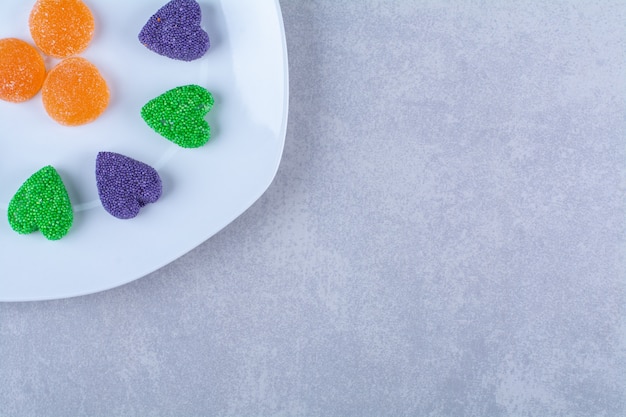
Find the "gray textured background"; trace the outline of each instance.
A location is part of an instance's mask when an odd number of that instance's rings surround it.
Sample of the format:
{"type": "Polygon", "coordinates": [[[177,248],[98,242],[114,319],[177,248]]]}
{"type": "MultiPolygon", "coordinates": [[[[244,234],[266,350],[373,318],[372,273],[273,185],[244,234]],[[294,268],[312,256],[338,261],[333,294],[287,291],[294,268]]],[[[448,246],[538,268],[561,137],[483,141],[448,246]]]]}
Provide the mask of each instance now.
{"type": "Polygon", "coordinates": [[[105,293],[61,301],[0,305],[0,416],[568,416],[626,416],[626,325],[625,316],[626,158],[626,2],[616,1],[310,1],[282,0],[290,56],[291,96],[290,119],[283,162],[272,187],[248,212],[196,250],[150,276],[105,293]]]}

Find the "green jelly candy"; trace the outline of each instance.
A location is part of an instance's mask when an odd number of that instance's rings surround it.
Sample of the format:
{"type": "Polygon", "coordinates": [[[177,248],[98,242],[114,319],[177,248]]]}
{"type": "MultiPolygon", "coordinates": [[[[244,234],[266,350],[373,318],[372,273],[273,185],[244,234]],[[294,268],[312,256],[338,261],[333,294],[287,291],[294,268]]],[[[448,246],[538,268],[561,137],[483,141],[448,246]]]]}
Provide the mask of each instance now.
{"type": "Polygon", "coordinates": [[[204,88],[197,85],[187,85],[174,88],[153,99],[143,106],[141,110],[141,116],[149,126],[163,137],[184,148],[197,148],[207,143],[210,138],[210,126],[204,118],[214,105],[214,99],[210,92],[204,88]]]}
{"type": "Polygon", "coordinates": [[[67,234],[73,224],[73,209],[65,186],[57,171],[51,166],[46,166],[34,174],[22,184],[10,202],[8,208],[8,221],[13,230],[21,234],[28,234],[38,230],[49,240],[58,240],[67,234]]]}

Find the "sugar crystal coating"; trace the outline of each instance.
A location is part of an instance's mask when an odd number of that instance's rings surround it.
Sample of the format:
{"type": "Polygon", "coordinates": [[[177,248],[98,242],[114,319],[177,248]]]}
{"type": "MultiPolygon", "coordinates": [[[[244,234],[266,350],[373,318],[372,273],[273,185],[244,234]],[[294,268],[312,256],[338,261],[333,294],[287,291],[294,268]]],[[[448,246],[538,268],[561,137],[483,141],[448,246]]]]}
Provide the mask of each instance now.
{"type": "Polygon", "coordinates": [[[21,234],[29,234],[39,229],[48,240],[58,240],[67,234],[73,224],[73,209],[65,185],[56,170],[51,166],[46,166],[34,174],[23,183],[11,200],[8,207],[8,221],[13,230],[21,234]]]}
{"type": "Polygon", "coordinates": [[[15,38],[8,38],[4,39],[0,39],[0,99],[12,102],[21,102],[29,100],[37,94],[41,88],[46,75],[44,60],[38,51],[32,46],[26,42],[15,38]]]}
{"type": "Polygon", "coordinates": [[[210,126],[204,118],[211,109],[214,103],[213,97],[209,91],[197,85],[187,85],[174,88],[148,102],[141,110],[142,117],[149,126],[165,138],[184,148],[197,148],[207,143],[210,138],[210,126]]]}
{"type": "Polygon", "coordinates": [[[108,106],[110,95],[107,84],[95,65],[80,57],[72,57],[62,61],[50,71],[43,85],[42,92],[42,99],[45,110],[54,120],[63,125],[72,126],[80,125],[92,122],[100,116],[108,106]]]}
{"type": "Polygon", "coordinates": [[[118,153],[110,152],[99,152],[96,159],[96,179],[99,196],[104,209],[115,217],[122,219],[129,219],[137,216],[141,208],[150,203],[154,203],[160,198],[162,191],[162,184],[161,179],[157,171],[149,165],[118,153]]]}
{"type": "Polygon", "coordinates": [[[95,28],[95,19],[89,8],[80,0],[38,0],[32,8],[29,19],[29,26],[32,37],[35,43],[45,54],[58,58],[65,58],[83,52],[92,40],[95,28]]]}
{"type": "Polygon", "coordinates": [[[176,60],[191,61],[203,57],[210,47],[209,35],[200,27],[202,18],[200,5],[194,0],[172,0],[161,8],[149,19],[140,32],[138,37],[140,42],[149,49],[159,54],[176,60]]]}

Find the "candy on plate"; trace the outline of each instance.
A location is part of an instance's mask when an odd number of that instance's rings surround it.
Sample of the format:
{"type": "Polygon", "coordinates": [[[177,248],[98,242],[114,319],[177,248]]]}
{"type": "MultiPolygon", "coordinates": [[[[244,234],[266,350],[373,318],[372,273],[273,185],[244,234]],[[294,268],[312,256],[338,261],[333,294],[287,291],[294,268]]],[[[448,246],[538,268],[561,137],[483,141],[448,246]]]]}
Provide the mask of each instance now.
{"type": "Polygon", "coordinates": [[[39,92],[43,84],[46,74],[45,64],[42,56],[33,46],[22,40],[13,38],[0,39],[0,99],[11,102],[21,102],[29,100],[39,92]]]}
{"type": "Polygon", "coordinates": [[[207,143],[210,138],[210,127],[204,116],[213,108],[214,99],[211,93],[203,87],[191,84],[174,88],[151,100],[141,109],[141,116],[150,127],[165,138],[184,148],[197,148],[207,143]]]}
{"type": "Polygon", "coordinates": [[[159,54],[176,60],[191,61],[202,58],[210,47],[210,40],[208,34],[201,28],[202,15],[200,5],[194,0],[172,0],[162,7],[149,19],[140,32],[138,36],[140,42],[149,49],[159,54]]]}
{"type": "Polygon", "coordinates": [[[21,234],[29,234],[39,229],[48,240],[59,240],[67,234],[73,224],[73,209],[65,186],[58,172],[51,166],[46,166],[35,173],[25,181],[15,194],[9,204],[8,209],[8,220],[12,229],[21,234]]]}
{"type": "Polygon", "coordinates": [[[108,106],[110,97],[109,89],[106,82],[95,65],[81,57],[72,57],[62,61],[50,71],[43,85],[42,92],[42,98],[44,107],[49,116],[62,125],[73,126],[89,123],[98,118],[108,106]]]}
{"type": "Polygon", "coordinates": [[[150,203],[156,202],[160,198],[162,191],[162,184],[161,179],[157,171],[147,164],[121,154],[112,152],[99,152],[96,159],[96,180],[99,196],[104,209],[115,217],[122,219],[129,219],[137,216],[141,208],[150,203]]]}
{"type": "Polygon", "coordinates": [[[29,22],[30,33],[36,45],[47,55],[58,58],[64,58],[81,53],[85,50],[93,38],[95,27],[95,19],[89,7],[80,0],[38,0],[34,5],[30,13],[29,22]]]}

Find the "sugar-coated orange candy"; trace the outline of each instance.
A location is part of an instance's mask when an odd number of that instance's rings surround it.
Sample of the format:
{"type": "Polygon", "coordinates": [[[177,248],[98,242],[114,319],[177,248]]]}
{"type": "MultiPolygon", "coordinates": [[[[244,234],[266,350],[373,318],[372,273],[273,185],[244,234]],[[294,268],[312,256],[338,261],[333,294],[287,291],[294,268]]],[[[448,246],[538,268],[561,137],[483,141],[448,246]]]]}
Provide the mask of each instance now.
{"type": "Polygon", "coordinates": [[[93,37],[95,26],[95,19],[89,8],[80,0],[37,0],[30,13],[29,24],[31,35],[36,45],[47,55],[58,58],[65,58],[83,52],[87,47],[93,37]]]}
{"type": "Polygon", "coordinates": [[[42,99],[44,107],[49,116],[62,125],[73,126],[85,124],[93,121],[99,117],[108,106],[110,95],[108,87],[106,82],[95,65],[80,57],[72,57],[62,61],[50,71],[42,87],[42,99]]]}
{"type": "Polygon", "coordinates": [[[0,39],[0,99],[12,102],[21,102],[29,100],[37,94],[41,88],[46,75],[44,60],[38,51],[31,45],[21,40],[13,38],[0,39]]]}

